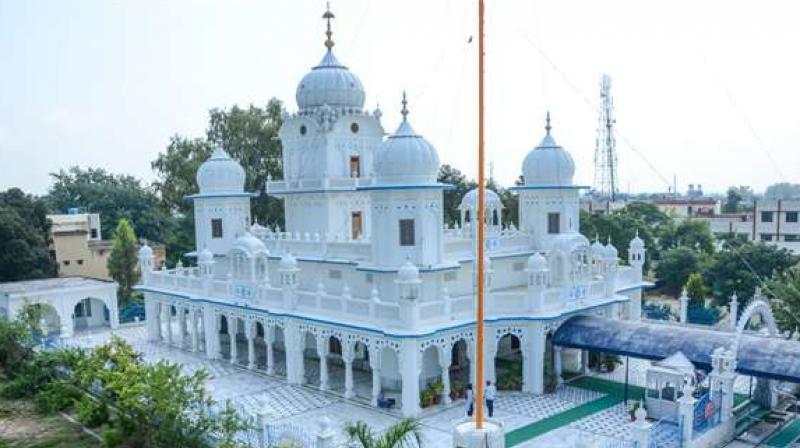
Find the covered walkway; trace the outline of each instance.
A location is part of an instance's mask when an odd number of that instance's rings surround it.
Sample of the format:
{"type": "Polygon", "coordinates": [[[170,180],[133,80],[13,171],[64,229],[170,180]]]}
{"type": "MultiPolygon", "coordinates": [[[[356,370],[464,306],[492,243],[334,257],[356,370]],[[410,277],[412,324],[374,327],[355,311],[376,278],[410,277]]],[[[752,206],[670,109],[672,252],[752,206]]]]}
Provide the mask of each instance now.
{"type": "MultiPolygon", "coordinates": [[[[567,321],[557,330],[553,338],[553,344],[558,346],[609,353],[651,360],[660,360],[680,351],[698,367],[710,370],[712,352],[718,347],[731,348],[734,344],[738,334],[684,326],[607,319],[598,317],[578,316],[567,321]]],[[[800,383],[800,342],[783,339],[744,334],[739,342],[736,371],[743,375],[800,383]]]]}

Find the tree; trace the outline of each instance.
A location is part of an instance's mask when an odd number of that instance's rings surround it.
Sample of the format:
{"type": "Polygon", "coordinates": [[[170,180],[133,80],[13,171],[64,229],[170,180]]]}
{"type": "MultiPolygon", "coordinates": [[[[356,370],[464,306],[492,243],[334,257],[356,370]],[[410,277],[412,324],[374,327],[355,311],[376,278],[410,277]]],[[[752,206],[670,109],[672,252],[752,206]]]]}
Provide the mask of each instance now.
{"type": "Polygon", "coordinates": [[[649,270],[650,260],[658,258],[653,231],[651,227],[634,215],[624,211],[618,211],[607,214],[603,213],[591,214],[581,209],[580,214],[580,232],[589,239],[600,238],[604,243],[610,237],[612,243],[617,249],[621,258],[627,261],[629,242],[638,234],[643,239],[648,250],[648,257],[644,268],[649,270]]]}
{"type": "Polygon", "coordinates": [[[119,289],[118,296],[120,300],[120,305],[123,306],[130,301],[132,293],[132,288],[138,280],[139,276],[137,254],[137,242],[135,234],[129,222],[125,219],[120,219],[114,232],[112,248],[107,264],[110,276],[119,284],[119,289]]]}
{"type": "Polygon", "coordinates": [[[420,447],[422,443],[422,427],[420,421],[414,418],[406,418],[386,429],[381,436],[377,436],[374,432],[365,422],[361,421],[354,423],[350,422],[345,425],[345,432],[353,443],[357,443],[362,448],[407,448],[420,447]]]}
{"type": "Polygon", "coordinates": [[[676,226],[666,225],[662,226],[659,236],[659,240],[662,250],[678,247],[687,247],[701,252],[707,254],[713,254],[715,247],[715,239],[710,227],[708,221],[696,219],[684,219],[676,226]]]}
{"type": "Polygon", "coordinates": [[[676,247],[668,250],[662,253],[661,259],[655,269],[657,278],[663,282],[663,286],[667,293],[676,296],[687,282],[690,275],[701,270],[701,256],[695,251],[686,247],[676,247]]]}
{"type": "Polygon", "coordinates": [[[227,151],[230,156],[241,164],[246,173],[245,190],[259,193],[252,206],[252,215],[255,220],[270,225],[279,224],[283,219],[283,202],[265,193],[265,183],[270,175],[274,179],[282,179],[282,151],[278,133],[282,123],[283,106],[280,100],[272,98],[264,108],[251,105],[246,109],[235,105],[229,109],[212,109],[209,113],[209,122],[205,139],[188,139],[177,135],[173,136],[167,148],[151,165],[156,172],[157,180],[154,185],[161,197],[162,204],[167,210],[189,214],[192,206],[182,200],[185,196],[197,193],[196,170],[209,156],[213,147],[218,145],[227,151]]]}
{"type": "Polygon", "coordinates": [[[773,309],[778,326],[782,332],[789,331],[797,331],[800,326],[800,266],[775,274],[767,283],[766,291],[773,309]]]}
{"type": "Polygon", "coordinates": [[[159,154],[156,160],[151,163],[151,167],[156,172],[158,177],[153,186],[160,196],[162,206],[170,212],[187,214],[191,213],[191,203],[184,200],[184,197],[198,192],[196,181],[196,173],[202,163],[209,158],[212,152],[212,145],[204,139],[188,139],[177,135],[172,136],[165,152],[159,154]]]}
{"type": "Polygon", "coordinates": [[[54,182],[49,191],[48,199],[52,210],[63,212],[69,208],[80,207],[88,212],[100,214],[102,229],[112,229],[120,219],[125,218],[133,227],[137,235],[147,240],[163,242],[167,240],[171,229],[170,216],[160,207],[158,198],[151,188],[143,186],[139,180],[131,176],[108,173],[104,169],[94,168],[82,169],[77,167],[73,167],[66,171],[62,170],[52,175],[54,182]]]}
{"type": "Polygon", "coordinates": [[[56,266],[49,254],[47,242],[44,235],[40,229],[33,226],[19,215],[16,210],[0,205],[0,282],[50,277],[56,275],[56,266]]]}
{"type": "Polygon", "coordinates": [[[463,197],[468,192],[477,186],[475,182],[467,179],[465,175],[458,169],[448,164],[444,164],[440,166],[437,178],[437,182],[451,185],[456,188],[443,191],[443,213],[444,223],[451,226],[460,223],[460,212],[458,208],[463,197]]]}
{"type": "Polygon", "coordinates": [[[735,213],[739,211],[740,207],[740,203],[742,202],[743,198],[741,194],[737,188],[733,187],[729,187],[726,194],[726,200],[722,208],[724,213],[735,213]]]}
{"type": "Polygon", "coordinates": [[[624,207],[623,212],[635,217],[652,228],[657,228],[673,219],[661,210],[659,210],[654,204],[643,202],[631,202],[624,207]]]}
{"type": "Polygon", "coordinates": [[[738,295],[741,306],[746,305],[756,288],[761,282],[796,265],[800,259],[786,249],[780,248],[760,242],[747,242],[734,239],[725,242],[723,249],[716,254],[703,272],[717,305],[727,305],[734,291],[738,295]]]}
{"type": "Polygon", "coordinates": [[[685,286],[688,296],[691,300],[691,305],[695,307],[704,307],[705,305],[706,289],[704,285],[704,281],[702,275],[698,272],[692,272],[689,276],[685,286]]]}

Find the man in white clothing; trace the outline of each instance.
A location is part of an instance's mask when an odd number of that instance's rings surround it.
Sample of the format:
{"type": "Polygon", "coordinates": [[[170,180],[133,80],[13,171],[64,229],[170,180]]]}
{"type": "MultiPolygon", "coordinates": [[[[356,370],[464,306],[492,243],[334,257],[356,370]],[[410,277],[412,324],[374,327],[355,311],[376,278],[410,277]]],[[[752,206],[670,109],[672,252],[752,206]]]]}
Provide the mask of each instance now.
{"type": "Polygon", "coordinates": [[[496,392],[496,388],[492,382],[493,381],[487,380],[486,385],[484,393],[487,407],[488,411],[488,416],[491,418],[493,415],[494,403],[496,392]]]}

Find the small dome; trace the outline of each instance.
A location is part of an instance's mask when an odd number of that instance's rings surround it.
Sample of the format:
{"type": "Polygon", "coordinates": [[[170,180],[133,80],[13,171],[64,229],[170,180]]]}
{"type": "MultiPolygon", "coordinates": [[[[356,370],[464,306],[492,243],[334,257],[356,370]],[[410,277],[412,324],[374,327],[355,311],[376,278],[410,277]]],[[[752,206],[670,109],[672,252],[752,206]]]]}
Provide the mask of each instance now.
{"type": "Polygon", "coordinates": [[[523,162],[523,174],[525,185],[538,186],[573,186],[573,178],[575,171],[575,164],[570,154],[555,142],[550,132],[550,119],[548,114],[546,129],[547,133],[539,145],[529,152],[523,162]]]}
{"type": "Polygon", "coordinates": [[[240,193],[244,192],[245,172],[243,168],[234,160],[220,147],[216,147],[210,158],[203,163],[197,171],[196,180],[201,194],[218,193],[240,193]]]}
{"type": "Polygon", "coordinates": [[[543,255],[539,252],[536,252],[528,258],[528,272],[536,272],[545,271],[547,268],[547,261],[543,255]]]}
{"type": "MultiPolygon", "coordinates": [[[[502,200],[496,192],[487,188],[484,196],[485,209],[502,209],[503,207],[502,200]]],[[[477,188],[470,191],[464,195],[459,206],[459,210],[473,210],[477,208],[477,201],[478,191],[477,188]]]]}
{"type": "Polygon", "coordinates": [[[310,109],[326,105],[336,108],[344,107],[362,110],[365,99],[365,92],[360,79],[345,66],[338,61],[333,52],[329,50],[318,65],[305,75],[298,85],[296,91],[296,101],[300,110],[310,109]]]}
{"type": "Polygon", "coordinates": [[[145,244],[141,246],[138,252],[138,256],[140,260],[145,260],[154,258],[153,257],[153,251],[151,247],[145,243],[145,244]]]}
{"type": "Polygon", "coordinates": [[[631,240],[629,244],[629,249],[634,250],[644,250],[645,246],[645,242],[639,237],[638,231],[637,229],[634,239],[631,240]]]}
{"type": "Polygon", "coordinates": [[[600,258],[604,257],[606,252],[605,247],[599,240],[599,238],[596,238],[594,242],[593,244],[592,242],[591,248],[593,255],[599,258],[600,258]]]}
{"type": "Polygon", "coordinates": [[[440,162],[436,149],[424,138],[416,133],[407,119],[408,111],[406,107],[407,103],[404,94],[403,99],[403,120],[394,134],[389,136],[376,156],[375,171],[377,183],[402,184],[431,184],[436,182],[440,162]]]}
{"type": "Polygon", "coordinates": [[[606,257],[610,260],[616,260],[618,257],[618,250],[611,244],[610,239],[609,240],[605,247],[606,249],[606,257]]]}
{"type": "Polygon", "coordinates": [[[279,266],[281,270],[288,271],[297,269],[297,260],[291,253],[287,253],[281,258],[279,266]]]}
{"type": "Polygon", "coordinates": [[[417,267],[408,259],[405,264],[399,268],[397,276],[397,283],[419,283],[419,271],[417,267]]]}
{"type": "Polygon", "coordinates": [[[237,238],[233,245],[233,249],[237,249],[243,251],[251,257],[262,254],[264,255],[268,255],[268,251],[264,243],[249,232],[246,232],[245,234],[237,238]]]}
{"type": "Polygon", "coordinates": [[[210,263],[214,261],[214,256],[212,252],[207,248],[204,248],[203,250],[198,253],[197,259],[199,264],[205,264],[210,263]]]}
{"type": "Polygon", "coordinates": [[[589,242],[587,238],[581,234],[576,232],[566,233],[560,234],[556,237],[552,247],[554,250],[558,250],[567,255],[571,254],[575,249],[581,246],[589,247],[589,242]]]}

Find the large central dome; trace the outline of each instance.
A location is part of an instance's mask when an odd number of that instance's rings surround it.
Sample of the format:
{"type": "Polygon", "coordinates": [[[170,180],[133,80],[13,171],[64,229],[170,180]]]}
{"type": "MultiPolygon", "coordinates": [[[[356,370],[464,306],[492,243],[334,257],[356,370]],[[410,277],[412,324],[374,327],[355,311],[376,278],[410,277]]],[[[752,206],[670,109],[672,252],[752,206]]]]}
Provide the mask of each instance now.
{"type": "Polygon", "coordinates": [[[300,110],[310,109],[326,105],[336,108],[344,107],[362,110],[365,99],[365,92],[360,79],[345,66],[338,61],[330,49],[318,65],[305,75],[297,87],[296,94],[297,105],[300,110]]]}
{"type": "Polygon", "coordinates": [[[540,144],[528,153],[523,163],[523,178],[526,186],[557,187],[569,186],[573,185],[573,178],[575,171],[575,164],[570,154],[561,146],[556,143],[551,134],[549,112],[547,116],[546,134],[540,144]]]}
{"type": "Polygon", "coordinates": [[[332,38],[331,19],[336,18],[329,8],[322,17],[327,21],[326,39],[325,44],[327,51],[321,62],[303,77],[296,90],[296,101],[300,110],[308,110],[326,105],[335,108],[363,109],[365,98],[364,88],[359,78],[353,73],[336,58],[332,50],[334,43],[332,38]]]}

